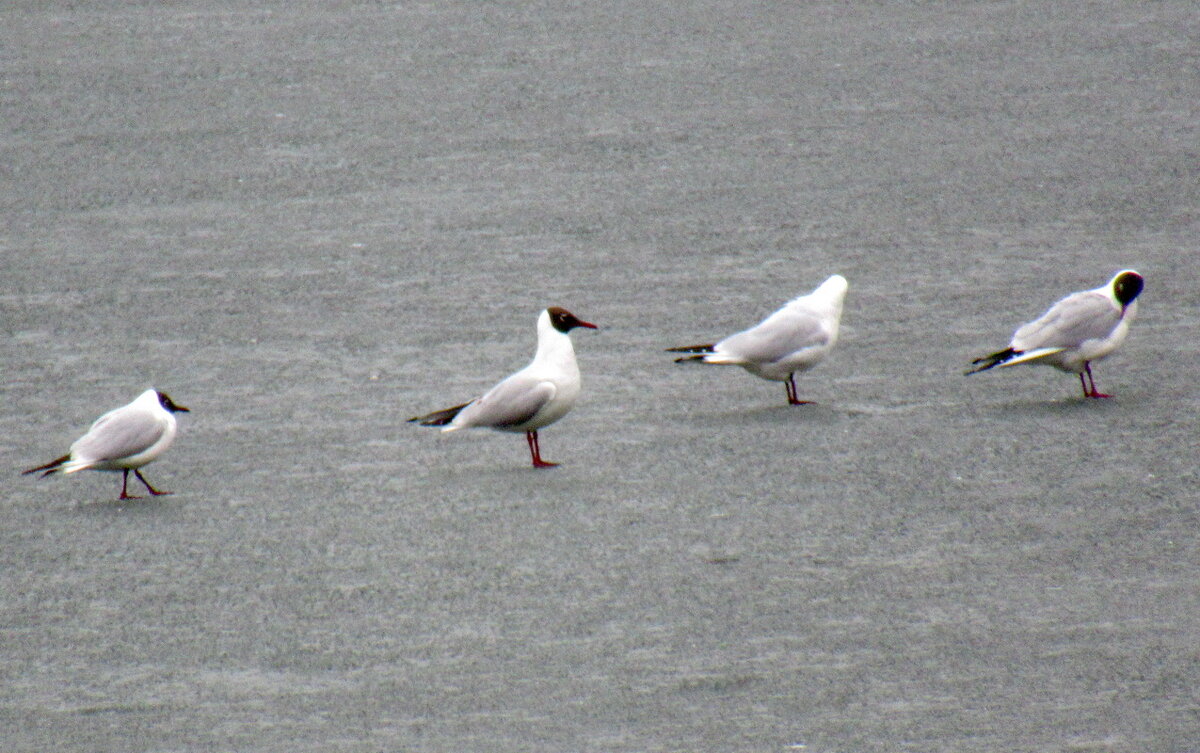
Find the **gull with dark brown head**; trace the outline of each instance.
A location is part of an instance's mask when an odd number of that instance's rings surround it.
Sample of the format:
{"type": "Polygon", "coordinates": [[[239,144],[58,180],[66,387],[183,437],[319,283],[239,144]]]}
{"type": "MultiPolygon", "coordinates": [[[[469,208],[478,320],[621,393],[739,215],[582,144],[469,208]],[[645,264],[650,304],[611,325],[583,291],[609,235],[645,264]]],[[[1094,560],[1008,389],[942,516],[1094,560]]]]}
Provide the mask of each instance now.
{"type": "Polygon", "coordinates": [[[565,416],[572,408],[581,390],[581,378],[569,332],[576,327],[597,329],[596,325],[581,320],[564,308],[550,307],[540,313],[537,323],[538,341],[535,356],[529,365],[500,382],[482,396],[469,402],[409,419],[421,425],[442,427],[443,432],[478,427],[525,434],[534,467],[541,468],[557,465],[541,458],[537,431],[565,416]]]}
{"type": "Polygon", "coordinates": [[[1079,374],[1084,398],[1106,398],[1111,396],[1097,391],[1090,364],[1109,355],[1121,345],[1137,312],[1137,299],[1144,287],[1143,277],[1133,269],[1119,271],[1105,286],[1071,294],[1056,303],[1039,318],[1018,328],[1006,349],[975,360],[966,374],[972,374],[998,366],[1005,367],[1024,363],[1049,365],[1066,372],[1079,374]]]}
{"type": "Polygon", "coordinates": [[[171,493],[153,488],[141,474],[140,468],[156,460],[171,446],[177,431],[175,412],[188,412],[187,408],[175,404],[166,393],[149,388],[129,404],[106,413],[94,422],[86,434],[72,444],[67,454],[44,465],[26,470],[23,474],[42,472],[42,478],[57,473],[70,474],[82,470],[123,471],[123,483],[119,499],[138,499],[127,492],[128,475],[131,470],[153,496],[171,493]]]}

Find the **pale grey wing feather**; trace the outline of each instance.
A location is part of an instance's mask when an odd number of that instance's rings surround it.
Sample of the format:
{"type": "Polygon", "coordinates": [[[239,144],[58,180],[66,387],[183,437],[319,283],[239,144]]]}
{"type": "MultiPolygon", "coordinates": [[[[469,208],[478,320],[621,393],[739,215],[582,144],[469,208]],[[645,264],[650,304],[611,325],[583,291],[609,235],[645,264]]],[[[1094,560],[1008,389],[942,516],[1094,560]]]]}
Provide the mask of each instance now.
{"type": "Polygon", "coordinates": [[[733,335],[717,343],[714,349],[717,353],[727,353],[754,363],[773,363],[805,348],[826,345],[829,340],[829,332],[820,319],[809,311],[789,311],[785,309],[773,315],[755,327],[733,335]]]}
{"type": "Polygon", "coordinates": [[[482,397],[464,408],[453,423],[465,426],[510,427],[522,424],[529,420],[554,397],[557,390],[551,382],[515,373],[495,386],[482,397]]]}
{"type": "Polygon", "coordinates": [[[1086,291],[1071,295],[1055,304],[1040,318],[1019,328],[1014,335],[1012,345],[1016,350],[1025,351],[1046,348],[1073,348],[1088,340],[1106,338],[1120,322],[1121,313],[1103,292],[1086,291]]]}
{"type": "Polygon", "coordinates": [[[93,424],[88,433],[71,445],[71,453],[74,458],[100,462],[115,460],[137,454],[147,449],[161,438],[166,428],[165,421],[148,412],[138,411],[115,411],[100,418],[93,424]]]}

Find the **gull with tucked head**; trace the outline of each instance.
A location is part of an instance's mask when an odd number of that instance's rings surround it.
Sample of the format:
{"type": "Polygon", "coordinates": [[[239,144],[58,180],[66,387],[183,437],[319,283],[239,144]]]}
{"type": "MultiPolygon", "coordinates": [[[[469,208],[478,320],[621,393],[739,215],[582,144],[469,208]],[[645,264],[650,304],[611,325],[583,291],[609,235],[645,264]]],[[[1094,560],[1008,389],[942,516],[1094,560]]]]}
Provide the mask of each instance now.
{"type": "Polygon", "coordinates": [[[799,405],[811,402],[798,399],[794,378],[795,373],[809,370],[825,359],[837,341],[844,298],[848,288],[846,278],[834,273],[811,293],[795,298],[755,326],[711,344],[667,348],[668,352],[694,354],[678,358],[676,362],[697,362],[707,364],[736,365],[763,379],[784,382],[789,405],[799,405]]]}

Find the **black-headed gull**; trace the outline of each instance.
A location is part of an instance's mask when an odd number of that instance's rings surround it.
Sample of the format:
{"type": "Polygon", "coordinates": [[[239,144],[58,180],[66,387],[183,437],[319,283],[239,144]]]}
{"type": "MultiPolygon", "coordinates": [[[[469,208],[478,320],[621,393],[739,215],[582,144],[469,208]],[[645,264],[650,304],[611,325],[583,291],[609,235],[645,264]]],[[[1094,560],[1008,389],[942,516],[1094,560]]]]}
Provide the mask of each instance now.
{"type": "Polygon", "coordinates": [[[795,373],[809,370],[822,361],[837,342],[844,298],[849,286],[846,279],[836,273],[827,279],[811,293],[795,298],[755,326],[711,344],[669,348],[667,351],[696,354],[678,358],[676,362],[695,361],[703,363],[736,365],[763,379],[784,382],[789,405],[798,405],[810,402],[798,400],[794,377],[795,373]]]}
{"type": "Polygon", "coordinates": [[[557,465],[541,459],[538,441],[538,430],[560,419],[571,410],[580,392],[581,378],[569,332],[576,327],[597,329],[596,325],[581,320],[561,307],[551,307],[541,312],[537,321],[538,342],[535,356],[529,365],[500,382],[481,397],[466,403],[408,420],[426,426],[441,426],[443,432],[475,427],[483,427],[504,431],[525,433],[534,468],[542,468],[557,465]]]}
{"type": "Polygon", "coordinates": [[[129,404],[106,413],[94,422],[86,434],[72,443],[68,454],[44,465],[24,471],[23,475],[41,471],[43,477],[59,472],[67,474],[82,470],[123,471],[123,481],[120,499],[138,499],[126,493],[129,470],[133,471],[151,494],[157,496],[171,493],[154,489],[141,474],[139,469],[155,460],[169,448],[175,437],[178,428],[174,412],[188,412],[187,408],[175,404],[167,394],[150,388],[129,404]]]}
{"type": "Polygon", "coordinates": [[[1008,348],[973,361],[974,368],[965,373],[972,374],[999,366],[1005,367],[1023,363],[1046,364],[1066,372],[1078,374],[1085,398],[1105,398],[1111,396],[1098,392],[1091,372],[1090,363],[1101,359],[1113,352],[1124,340],[1137,310],[1137,299],[1144,286],[1142,275],[1133,270],[1121,270],[1106,285],[1093,289],[1074,293],[1057,302],[1041,317],[1017,329],[1008,348]]]}

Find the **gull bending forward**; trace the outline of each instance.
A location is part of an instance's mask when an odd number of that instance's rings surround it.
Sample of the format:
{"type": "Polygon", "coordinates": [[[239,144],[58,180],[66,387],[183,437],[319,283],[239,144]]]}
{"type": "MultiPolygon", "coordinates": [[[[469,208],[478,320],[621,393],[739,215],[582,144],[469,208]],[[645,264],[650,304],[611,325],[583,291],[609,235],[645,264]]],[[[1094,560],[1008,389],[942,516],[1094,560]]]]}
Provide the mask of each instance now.
{"type": "Polygon", "coordinates": [[[131,469],[151,494],[156,496],[172,493],[154,489],[142,475],[139,469],[155,460],[169,448],[175,438],[177,427],[175,412],[188,412],[187,408],[175,404],[167,394],[150,388],[129,404],[106,413],[94,422],[86,434],[71,445],[69,453],[47,464],[24,471],[23,475],[42,471],[42,478],[58,472],[69,474],[82,470],[123,471],[123,483],[119,499],[138,499],[127,493],[128,476],[131,469]]]}
{"type": "Polygon", "coordinates": [[[557,465],[541,458],[538,440],[538,430],[560,419],[571,410],[581,390],[581,379],[569,331],[576,327],[598,329],[595,325],[581,320],[562,307],[550,307],[540,313],[537,323],[538,342],[535,356],[529,365],[500,382],[481,397],[463,404],[409,419],[424,426],[441,426],[444,433],[477,426],[511,432],[524,432],[535,469],[557,465]]]}
{"type": "Polygon", "coordinates": [[[1134,270],[1121,270],[1105,285],[1091,290],[1076,292],[1060,300],[1038,319],[1017,329],[1008,348],[972,361],[974,368],[964,373],[969,375],[998,366],[1005,367],[1023,363],[1046,364],[1066,372],[1079,374],[1084,398],[1106,398],[1111,396],[1097,390],[1090,366],[1091,362],[1099,360],[1116,350],[1127,336],[1130,324],[1137,312],[1137,299],[1143,288],[1143,277],[1134,270]]]}
{"type": "Polygon", "coordinates": [[[789,405],[798,405],[812,402],[799,400],[794,380],[794,373],[810,370],[825,358],[837,342],[844,298],[848,288],[847,279],[835,273],[812,292],[794,299],[753,327],[725,338],[716,343],[671,348],[667,351],[696,354],[678,358],[676,362],[694,361],[702,363],[736,365],[763,379],[784,382],[789,405]]]}

